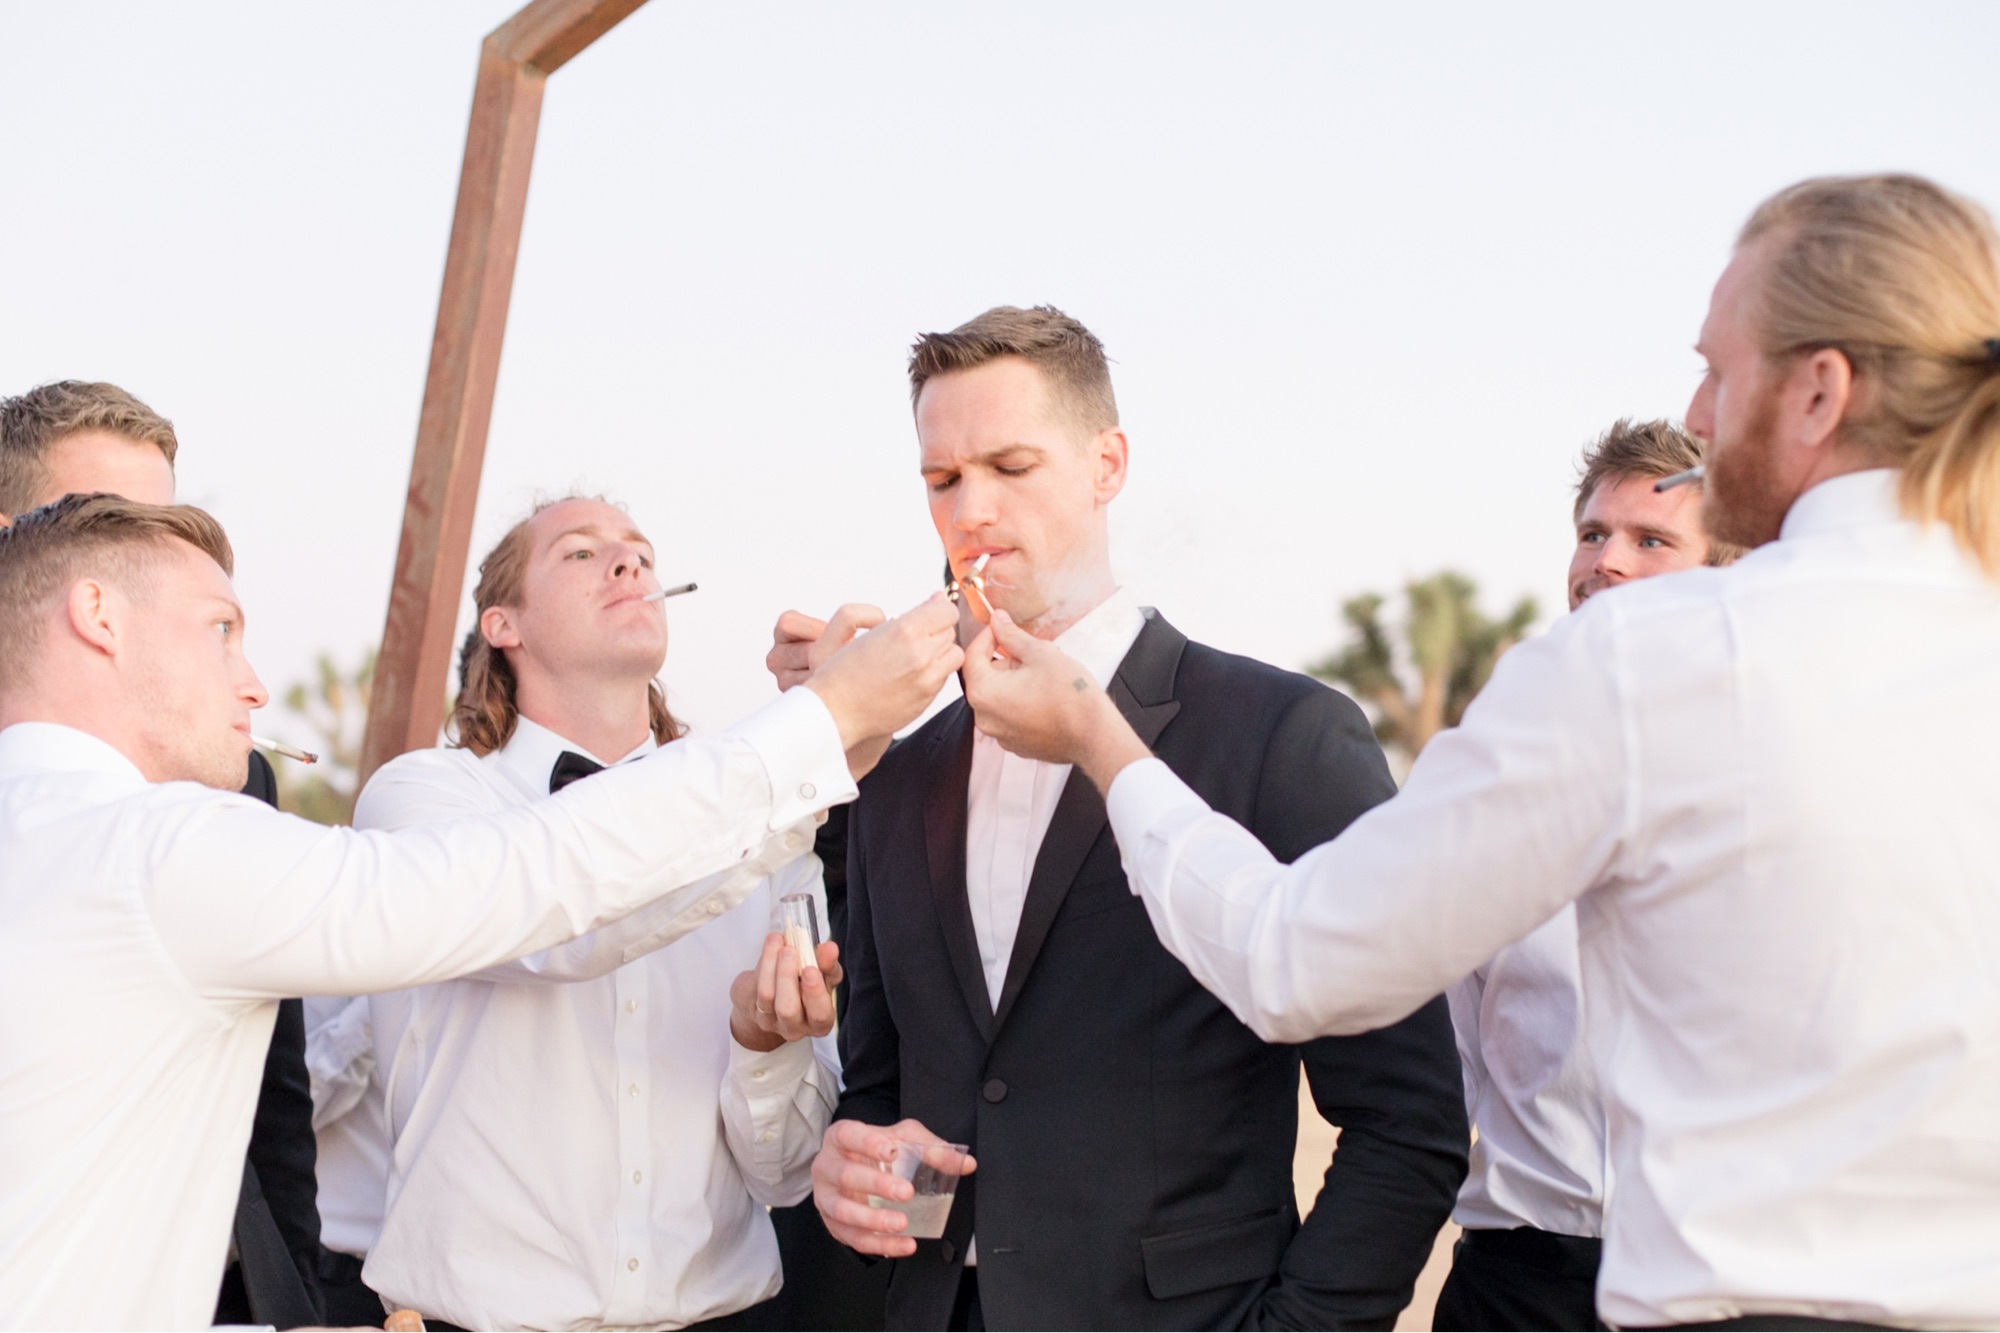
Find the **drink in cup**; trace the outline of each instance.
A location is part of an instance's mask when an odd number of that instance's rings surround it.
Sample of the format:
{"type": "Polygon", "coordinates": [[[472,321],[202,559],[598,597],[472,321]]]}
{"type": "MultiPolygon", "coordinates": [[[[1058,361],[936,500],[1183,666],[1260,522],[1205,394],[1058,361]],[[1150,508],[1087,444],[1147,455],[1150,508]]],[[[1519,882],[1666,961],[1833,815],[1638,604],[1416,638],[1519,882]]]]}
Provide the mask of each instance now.
{"type": "Polygon", "coordinates": [[[867,1199],[872,1206],[903,1213],[908,1220],[903,1235],[918,1239],[942,1238],[968,1152],[966,1145],[936,1143],[928,1144],[898,1141],[894,1159],[877,1162],[880,1169],[910,1182],[915,1192],[909,1201],[897,1201],[870,1194],[867,1199]]]}

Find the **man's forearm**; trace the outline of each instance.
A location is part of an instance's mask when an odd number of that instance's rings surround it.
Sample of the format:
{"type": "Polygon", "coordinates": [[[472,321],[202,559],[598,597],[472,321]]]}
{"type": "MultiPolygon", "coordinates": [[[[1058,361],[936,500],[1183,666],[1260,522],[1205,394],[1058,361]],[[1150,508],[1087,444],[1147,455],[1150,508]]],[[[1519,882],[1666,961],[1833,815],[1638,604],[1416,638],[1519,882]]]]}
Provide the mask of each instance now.
{"type": "Polygon", "coordinates": [[[1112,783],[1130,764],[1152,757],[1152,753],[1105,693],[1097,691],[1097,699],[1101,706],[1093,707],[1087,726],[1080,737],[1080,751],[1076,762],[1096,786],[1101,795],[1108,795],[1112,783]]]}

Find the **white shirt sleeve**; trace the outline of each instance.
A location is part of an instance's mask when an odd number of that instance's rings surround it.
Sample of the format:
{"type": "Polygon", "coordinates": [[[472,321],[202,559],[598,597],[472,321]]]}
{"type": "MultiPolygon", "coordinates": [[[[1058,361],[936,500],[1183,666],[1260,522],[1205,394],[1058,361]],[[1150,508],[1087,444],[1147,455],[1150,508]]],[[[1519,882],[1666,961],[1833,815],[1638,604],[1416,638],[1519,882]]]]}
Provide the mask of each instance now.
{"type": "Polygon", "coordinates": [[[312,1106],[311,1126],[316,1133],[342,1118],[361,1101],[374,1074],[375,1058],[368,1000],[364,997],[308,997],[303,1001],[306,1024],[305,1062],[310,1079],[312,1106]]]}
{"type": "MultiPolygon", "coordinates": [[[[821,1039],[792,1041],[768,1053],[754,1052],[730,1040],[730,1066],[721,1086],[720,1105],[724,1138],[753,1198],[765,1206],[782,1207],[800,1202],[811,1190],[810,1170],[842,1090],[836,1038],[831,1034],[821,1039]]],[[[809,891],[816,898],[822,924],[828,920],[820,862],[809,856],[787,866],[772,883],[772,898],[809,891]]]]}
{"type": "Polygon", "coordinates": [[[147,887],[155,932],[194,990],[217,1000],[248,1002],[299,994],[357,994],[411,986],[459,976],[588,932],[657,900],[667,917],[740,902],[758,880],[748,876],[720,885],[706,877],[757,856],[768,836],[856,794],[832,717],[811,690],[793,690],[720,736],[682,740],[549,798],[503,813],[390,832],[323,828],[273,812],[255,801],[187,785],[181,800],[161,802],[152,829],[158,870],[147,887]]]}
{"type": "Polygon", "coordinates": [[[1268,1041],[1286,1042],[1371,1030],[1398,1021],[1608,876],[1625,838],[1634,776],[1618,690],[1612,616],[1585,612],[1509,652],[1459,727],[1440,733],[1419,757],[1402,792],[1290,866],[1278,862],[1248,831],[1212,811],[1158,759],[1129,765],[1113,783],[1106,804],[1131,883],[1142,896],[1160,939],[1238,1018],[1268,1041]]]}
{"type": "MultiPolygon", "coordinates": [[[[728,906],[740,901],[761,881],[810,850],[821,815],[811,816],[766,837],[755,855],[606,926],[565,943],[467,974],[469,979],[501,983],[566,984],[598,977],[670,944],[715,917],[707,904],[719,901],[728,906]]],[[[432,825],[459,818],[490,813],[497,809],[471,784],[437,780],[435,773],[390,764],[378,773],[355,806],[355,828],[388,831],[432,825]]]]}

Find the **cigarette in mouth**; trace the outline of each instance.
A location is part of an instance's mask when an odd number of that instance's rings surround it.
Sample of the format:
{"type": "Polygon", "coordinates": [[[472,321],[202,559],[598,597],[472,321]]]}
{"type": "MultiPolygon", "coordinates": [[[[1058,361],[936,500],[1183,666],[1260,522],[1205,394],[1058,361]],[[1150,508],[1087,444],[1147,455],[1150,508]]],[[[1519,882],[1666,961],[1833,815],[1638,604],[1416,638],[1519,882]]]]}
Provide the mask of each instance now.
{"type": "Polygon", "coordinates": [[[316,764],[320,758],[315,754],[252,734],[249,738],[254,745],[271,752],[304,764],[316,764]]]}
{"type": "Polygon", "coordinates": [[[1705,475],[1705,466],[1699,464],[1686,470],[1661,479],[1654,484],[1654,492],[1665,492],[1687,484],[1701,482],[1705,475]]]}
{"type": "Polygon", "coordinates": [[[698,590],[698,583],[690,582],[685,584],[670,588],[665,588],[653,593],[643,596],[641,600],[647,602],[658,602],[668,598],[692,592],[698,590]]]}
{"type": "Polygon", "coordinates": [[[983,623],[991,620],[991,604],[984,590],[983,571],[993,555],[989,552],[976,559],[968,569],[963,578],[954,582],[950,591],[952,600],[957,601],[961,595],[969,597],[976,595],[978,600],[974,612],[985,611],[977,617],[983,623]]]}

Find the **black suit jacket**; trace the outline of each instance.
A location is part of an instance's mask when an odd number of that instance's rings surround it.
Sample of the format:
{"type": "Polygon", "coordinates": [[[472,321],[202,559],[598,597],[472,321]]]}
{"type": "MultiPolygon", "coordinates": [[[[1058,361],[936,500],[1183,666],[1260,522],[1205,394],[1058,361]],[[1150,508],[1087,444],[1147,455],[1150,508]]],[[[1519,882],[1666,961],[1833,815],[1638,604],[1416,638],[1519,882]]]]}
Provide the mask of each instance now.
{"type": "MultiPolygon", "coordinates": [[[[316,1204],[316,1139],[313,1131],[310,1080],[305,1064],[305,1032],[301,1000],[280,1001],[249,1144],[235,1227],[240,1263],[226,1274],[217,1309],[217,1322],[270,1323],[282,1328],[324,1322],[324,1307],[318,1281],[320,1222],[316,1204]]],[[[262,754],[252,751],[244,793],[277,807],[276,775],[262,754]]]]}
{"type": "MultiPolygon", "coordinates": [[[[1039,853],[997,1011],[988,1000],[965,888],[966,808],[973,730],[962,700],[892,751],[863,785],[850,825],[846,1091],[838,1115],[882,1125],[912,1116],[946,1139],[971,1144],[981,1166],[962,1183],[944,1238],[896,1263],[889,1294],[889,1327],[946,1327],[967,1241],[976,1231],[982,1312],[992,1328],[1392,1327],[1465,1176],[1468,1139],[1456,1049],[1442,998],[1383,1031],[1289,1047],[1262,1043],[1157,942],[1144,906],[1129,888],[1099,795],[1081,772],[1070,775],[1039,853]],[[1300,1226],[1292,1179],[1301,1057],[1319,1110],[1343,1133],[1312,1215],[1300,1226]]],[[[1310,679],[1193,643],[1153,614],[1108,689],[1144,741],[1202,796],[1289,861],[1395,791],[1368,724],[1350,700],[1310,679]]]]}

